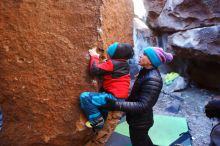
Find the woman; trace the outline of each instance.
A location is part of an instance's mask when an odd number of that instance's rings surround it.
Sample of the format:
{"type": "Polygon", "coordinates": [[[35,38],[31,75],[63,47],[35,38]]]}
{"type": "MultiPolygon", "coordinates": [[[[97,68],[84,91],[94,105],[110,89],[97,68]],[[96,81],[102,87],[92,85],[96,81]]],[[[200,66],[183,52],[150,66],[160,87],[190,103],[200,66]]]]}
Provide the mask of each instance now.
{"type": "Polygon", "coordinates": [[[162,79],[159,70],[157,69],[161,64],[166,62],[170,62],[173,58],[172,54],[164,52],[163,49],[155,47],[149,47],[144,50],[144,54],[140,57],[139,64],[142,67],[132,89],[131,93],[127,100],[123,102],[118,102],[110,99],[106,99],[106,104],[102,108],[110,110],[122,111],[126,112],[126,119],[129,126],[129,130],[131,141],[133,146],[154,146],[148,134],[149,129],[153,126],[153,107],[157,101],[162,88],[162,79]]]}

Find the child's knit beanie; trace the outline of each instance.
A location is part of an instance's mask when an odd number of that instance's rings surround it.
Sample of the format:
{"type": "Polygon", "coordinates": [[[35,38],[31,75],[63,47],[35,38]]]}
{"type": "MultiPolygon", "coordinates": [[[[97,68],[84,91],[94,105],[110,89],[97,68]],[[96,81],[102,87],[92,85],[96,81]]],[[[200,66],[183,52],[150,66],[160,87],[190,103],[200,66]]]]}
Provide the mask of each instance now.
{"type": "Polygon", "coordinates": [[[154,67],[158,67],[163,63],[171,62],[173,58],[173,55],[170,53],[165,52],[162,48],[156,47],[148,47],[144,49],[144,55],[146,55],[149,59],[154,67]]]}
{"type": "Polygon", "coordinates": [[[125,59],[125,60],[129,59],[133,57],[134,53],[133,49],[131,45],[127,43],[120,43],[116,42],[112,44],[108,47],[107,52],[111,59],[125,59]]]}

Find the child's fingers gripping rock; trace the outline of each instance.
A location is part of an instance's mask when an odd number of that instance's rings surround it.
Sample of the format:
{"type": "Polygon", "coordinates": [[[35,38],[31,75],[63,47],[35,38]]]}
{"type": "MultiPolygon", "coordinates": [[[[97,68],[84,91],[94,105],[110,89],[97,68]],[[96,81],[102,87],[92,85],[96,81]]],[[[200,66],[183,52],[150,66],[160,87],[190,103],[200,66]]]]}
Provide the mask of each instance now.
{"type": "Polygon", "coordinates": [[[100,55],[96,52],[96,48],[93,48],[89,50],[90,57],[91,56],[98,56],[100,55]]]}

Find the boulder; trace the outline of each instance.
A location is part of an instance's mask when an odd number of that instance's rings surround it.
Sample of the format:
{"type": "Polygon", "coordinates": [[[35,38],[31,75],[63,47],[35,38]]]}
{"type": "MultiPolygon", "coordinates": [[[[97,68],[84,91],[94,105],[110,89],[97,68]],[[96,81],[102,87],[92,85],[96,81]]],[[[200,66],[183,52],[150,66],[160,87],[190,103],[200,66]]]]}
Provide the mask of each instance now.
{"type": "Polygon", "coordinates": [[[99,0],[92,0],[88,1],[78,0],[47,1],[41,0],[1,0],[0,5],[1,12],[0,19],[0,45],[1,49],[0,54],[0,77],[1,81],[0,86],[0,104],[3,114],[3,126],[0,133],[0,146],[82,146],[92,138],[92,132],[84,126],[85,119],[79,105],[79,96],[82,91],[98,91],[98,81],[89,75],[88,63],[89,63],[88,49],[96,46],[103,48],[111,43],[115,41],[132,43],[132,17],[133,8],[129,0],[123,0],[112,5],[104,5],[108,9],[108,13],[101,9],[105,3],[99,0]],[[120,21],[114,25],[108,23],[113,18],[116,23],[118,19],[127,18],[120,21]],[[109,13],[114,10],[114,14],[109,13]],[[120,24],[120,27],[114,27],[120,24]],[[116,11],[114,6],[117,6],[116,11]]]}
{"type": "Polygon", "coordinates": [[[112,0],[102,0],[102,4],[100,8],[100,18],[102,34],[101,32],[100,34],[103,45],[103,48],[107,48],[111,43],[118,42],[125,42],[129,43],[133,45],[133,37],[132,39],[133,31],[133,24],[134,10],[133,1],[131,0],[122,0],[118,1],[112,0]]]}
{"type": "MultiPolygon", "coordinates": [[[[161,5],[159,9],[155,6],[156,8],[154,12],[154,17],[150,15],[148,20],[150,21],[149,23],[152,28],[159,30],[163,32],[166,31],[166,32],[171,31],[179,31],[200,27],[202,27],[215,25],[220,23],[220,13],[219,9],[220,5],[220,1],[218,0],[167,0],[163,8],[161,5]],[[162,7],[163,9],[158,17],[157,16],[161,8],[162,7]],[[151,18],[154,18],[158,18],[156,20],[151,18]]],[[[154,4],[156,2],[151,2],[149,6],[154,4]]],[[[154,7],[150,8],[154,10],[154,7]]],[[[161,2],[160,0],[158,3],[161,2]]],[[[163,4],[163,0],[162,3],[160,4],[163,4]]]]}
{"type": "Polygon", "coordinates": [[[158,38],[158,43],[157,45],[162,47],[166,50],[172,52],[174,55],[174,59],[172,63],[168,66],[163,67],[167,70],[172,70],[177,72],[186,77],[191,81],[194,81],[203,87],[208,88],[216,89],[220,89],[219,73],[220,72],[216,69],[220,67],[220,34],[220,10],[219,12],[220,4],[220,0],[157,0],[153,1],[149,0],[145,0],[145,6],[148,12],[147,20],[147,24],[149,24],[149,28],[153,29],[158,38]]]}
{"type": "Polygon", "coordinates": [[[147,12],[147,25],[148,23],[150,27],[155,25],[158,17],[160,16],[160,14],[162,11],[167,0],[144,0],[144,5],[147,12]]]}
{"type": "Polygon", "coordinates": [[[185,62],[187,65],[187,73],[189,78],[194,81],[199,85],[205,88],[211,89],[215,89],[219,90],[220,88],[220,83],[219,76],[220,72],[216,69],[220,67],[220,25],[215,26],[207,27],[193,29],[181,32],[175,33],[172,35],[168,37],[168,45],[176,55],[176,58],[181,58],[185,60],[187,59],[189,61],[185,62]]]}
{"type": "Polygon", "coordinates": [[[168,46],[171,46],[175,54],[182,57],[187,58],[195,58],[198,60],[215,61],[220,62],[220,24],[216,26],[206,27],[193,29],[182,32],[175,33],[172,35],[168,37],[168,46]]]}

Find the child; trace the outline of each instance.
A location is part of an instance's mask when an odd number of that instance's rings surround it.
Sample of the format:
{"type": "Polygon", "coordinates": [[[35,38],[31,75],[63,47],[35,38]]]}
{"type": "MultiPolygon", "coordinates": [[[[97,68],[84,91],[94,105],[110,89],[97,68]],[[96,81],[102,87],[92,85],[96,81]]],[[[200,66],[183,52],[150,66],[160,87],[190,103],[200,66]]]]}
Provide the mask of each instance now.
{"type": "Polygon", "coordinates": [[[91,127],[95,129],[99,129],[103,128],[104,124],[104,120],[106,120],[107,116],[107,111],[105,110],[100,109],[100,106],[104,105],[106,102],[105,98],[111,98],[109,99],[117,100],[124,99],[128,97],[128,94],[130,83],[129,65],[127,61],[128,59],[132,58],[134,53],[133,50],[132,46],[126,43],[118,43],[116,42],[108,47],[107,52],[107,61],[103,63],[99,63],[99,55],[100,54],[96,53],[96,49],[92,49],[88,51],[91,57],[90,60],[90,72],[95,75],[98,76],[103,76],[103,84],[100,92],[85,92],[81,93],[80,98],[81,107],[84,111],[87,117],[89,122],[86,123],[87,127],[91,127]]]}

